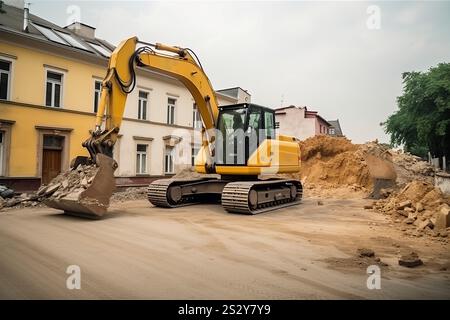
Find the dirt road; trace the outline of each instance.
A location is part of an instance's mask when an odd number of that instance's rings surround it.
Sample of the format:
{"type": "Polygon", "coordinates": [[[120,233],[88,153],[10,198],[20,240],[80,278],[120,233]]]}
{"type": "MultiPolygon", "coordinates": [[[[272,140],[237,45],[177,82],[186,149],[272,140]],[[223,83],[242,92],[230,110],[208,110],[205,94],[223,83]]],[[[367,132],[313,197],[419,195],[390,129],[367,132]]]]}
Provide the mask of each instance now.
{"type": "Polygon", "coordinates": [[[0,298],[44,298],[84,298],[203,299],[322,299],[435,298],[450,299],[450,245],[426,238],[405,238],[399,230],[391,226],[389,220],[376,213],[361,209],[366,200],[323,200],[324,205],[317,205],[317,200],[304,200],[303,205],[255,216],[226,214],[219,205],[206,205],[167,210],[151,207],[147,200],[131,201],[113,205],[110,214],[103,220],[91,221],[63,215],[50,208],[22,209],[0,212],[0,298]],[[367,277],[366,266],[353,259],[357,248],[369,247],[389,266],[382,268],[381,290],[369,290],[366,285],[367,277]],[[424,262],[424,266],[413,269],[398,266],[397,258],[401,250],[417,251],[424,262]],[[67,290],[66,285],[66,267],[77,264],[81,269],[81,290],[67,290]]]}

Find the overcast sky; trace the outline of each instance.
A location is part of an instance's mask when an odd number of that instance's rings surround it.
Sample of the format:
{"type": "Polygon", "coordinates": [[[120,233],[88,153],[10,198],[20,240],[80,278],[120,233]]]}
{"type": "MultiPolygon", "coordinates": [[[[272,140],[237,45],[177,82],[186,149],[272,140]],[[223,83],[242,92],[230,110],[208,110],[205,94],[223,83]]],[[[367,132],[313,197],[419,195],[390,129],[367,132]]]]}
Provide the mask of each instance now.
{"type": "Polygon", "coordinates": [[[95,35],[116,45],[124,38],[135,35],[145,42],[159,42],[191,48],[197,53],[215,89],[239,86],[252,93],[252,102],[273,108],[290,105],[307,106],[309,110],[317,110],[327,120],[339,119],[344,133],[355,142],[359,143],[378,138],[382,142],[388,142],[389,137],[385,135],[379,124],[396,109],[396,98],[402,91],[401,73],[406,71],[425,70],[441,62],[450,62],[450,5],[449,1],[435,2],[385,1],[381,2],[313,2],[290,1],[282,2],[220,2],[86,1],[60,1],[30,0],[31,12],[62,26],[66,25],[74,11],[70,11],[72,4],[80,8],[81,21],[97,28],[95,35]],[[372,4],[378,6],[380,14],[377,21],[377,9],[369,8],[372,4]]]}

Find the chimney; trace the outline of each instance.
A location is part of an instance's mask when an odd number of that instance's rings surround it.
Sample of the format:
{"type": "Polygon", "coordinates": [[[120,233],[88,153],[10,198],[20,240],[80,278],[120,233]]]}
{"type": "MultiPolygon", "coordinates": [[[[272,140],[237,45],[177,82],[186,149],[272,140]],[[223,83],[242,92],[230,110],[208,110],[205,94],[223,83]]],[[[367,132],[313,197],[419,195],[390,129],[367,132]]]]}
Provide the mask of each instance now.
{"type": "Polygon", "coordinates": [[[91,39],[95,39],[95,32],[96,28],[90,26],[82,23],[80,22],[74,22],[69,25],[63,28],[70,30],[76,34],[85,38],[91,39]]]}
{"type": "Polygon", "coordinates": [[[29,11],[28,2],[24,7],[24,14],[23,27],[23,31],[27,33],[29,32],[29,11]]]}

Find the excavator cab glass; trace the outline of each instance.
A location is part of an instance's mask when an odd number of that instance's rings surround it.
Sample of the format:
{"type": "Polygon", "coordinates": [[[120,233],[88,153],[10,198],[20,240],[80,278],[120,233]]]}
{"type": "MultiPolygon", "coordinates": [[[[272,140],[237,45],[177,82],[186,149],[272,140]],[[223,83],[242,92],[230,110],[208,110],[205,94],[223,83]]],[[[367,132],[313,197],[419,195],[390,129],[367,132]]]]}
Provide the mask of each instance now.
{"type": "Polygon", "coordinates": [[[268,108],[252,104],[240,104],[236,105],[226,106],[220,108],[217,126],[216,163],[220,165],[246,165],[249,157],[265,139],[275,139],[275,130],[274,111],[268,108]]]}

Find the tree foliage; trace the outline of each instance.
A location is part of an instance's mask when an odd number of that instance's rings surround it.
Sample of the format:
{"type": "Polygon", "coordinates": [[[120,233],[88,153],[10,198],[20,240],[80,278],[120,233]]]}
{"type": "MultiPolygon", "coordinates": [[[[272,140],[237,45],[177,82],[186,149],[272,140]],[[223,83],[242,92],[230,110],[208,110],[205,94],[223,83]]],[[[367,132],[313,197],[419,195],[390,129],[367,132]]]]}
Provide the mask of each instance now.
{"type": "Polygon", "coordinates": [[[425,156],[429,150],[434,157],[441,157],[444,155],[450,160],[450,63],[442,63],[426,72],[407,72],[402,74],[403,82],[403,94],[397,98],[398,110],[393,114],[388,117],[387,121],[383,123],[385,132],[390,134],[392,145],[404,145],[405,150],[414,154],[421,156],[425,156]]]}

